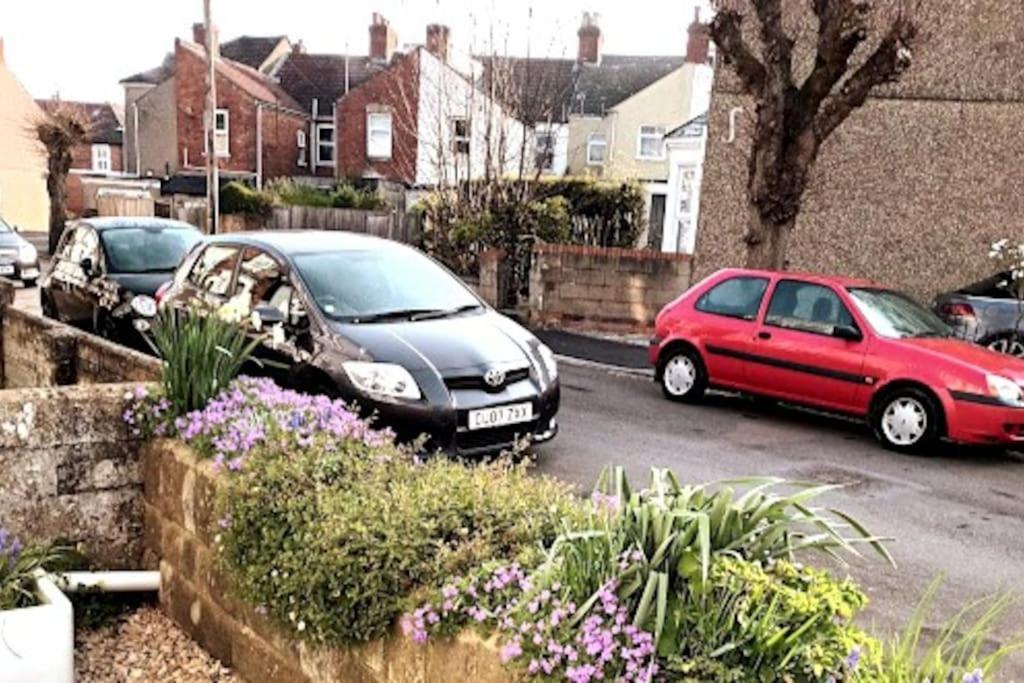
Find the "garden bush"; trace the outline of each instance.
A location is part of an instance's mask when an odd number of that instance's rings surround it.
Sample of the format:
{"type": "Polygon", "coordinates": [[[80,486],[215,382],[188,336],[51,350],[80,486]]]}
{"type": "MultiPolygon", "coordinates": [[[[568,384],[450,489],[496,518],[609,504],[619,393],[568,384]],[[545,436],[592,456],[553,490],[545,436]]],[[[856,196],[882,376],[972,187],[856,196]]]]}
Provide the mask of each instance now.
{"type": "Polygon", "coordinates": [[[0,526],[0,611],[16,609],[35,605],[38,601],[34,589],[35,573],[60,557],[61,549],[37,545],[24,546],[20,539],[4,528],[0,526]]]}
{"type": "Polygon", "coordinates": [[[378,210],[386,207],[386,203],[377,192],[357,188],[347,183],[343,183],[329,189],[285,178],[273,181],[268,186],[268,193],[275,197],[281,204],[327,208],[347,208],[365,210],[378,210]]]}
{"type": "Polygon", "coordinates": [[[268,193],[261,192],[239,181],[233,181],[221,187],[220,196],[220,211],[225,214],[239,214],[262,217],[270,216],[273,206],[273,196],[268,193]]]}

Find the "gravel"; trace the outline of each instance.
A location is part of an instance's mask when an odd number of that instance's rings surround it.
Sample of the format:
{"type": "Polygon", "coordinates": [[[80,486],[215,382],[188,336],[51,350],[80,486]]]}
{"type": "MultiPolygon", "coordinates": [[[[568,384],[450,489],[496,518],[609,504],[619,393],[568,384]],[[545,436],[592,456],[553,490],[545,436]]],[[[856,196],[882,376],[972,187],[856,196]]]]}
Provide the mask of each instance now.
{"type": "Polygon", "coordinates": [[[207,683],[211,682],[240,683],[240,679],[202,649],[156,607],[145,605],[113,623],[94,630],[79,630],[76,634],[75,660],[77,680],[86,683],[158,682],[163,683],[207,683]]]}

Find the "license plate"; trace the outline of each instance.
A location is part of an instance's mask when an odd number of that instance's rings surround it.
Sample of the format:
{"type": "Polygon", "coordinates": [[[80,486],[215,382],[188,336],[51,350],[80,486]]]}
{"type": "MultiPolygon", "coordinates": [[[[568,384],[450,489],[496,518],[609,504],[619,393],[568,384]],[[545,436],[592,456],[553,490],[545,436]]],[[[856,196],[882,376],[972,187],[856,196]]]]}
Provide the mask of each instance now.
{"type": "Polygon", "coordinates": [[[22,277],[28,279],[38,277],[39,273],[38,269],[31,268],[29,269],[24,269],[22,272],[22,277]]]}
{"type": "Polygon", "coordinates": [[[14,273],[15,269],[13,265],[0,265],[0,275],[9,275],[14,273]]]}
{"type": "Polygon", "coordinates": [[[475,410],[471,410],[468,415],[468,429],[473,430],[490,428],[527,422],[533,419],[533,404],[528,402],[475,410]]]}

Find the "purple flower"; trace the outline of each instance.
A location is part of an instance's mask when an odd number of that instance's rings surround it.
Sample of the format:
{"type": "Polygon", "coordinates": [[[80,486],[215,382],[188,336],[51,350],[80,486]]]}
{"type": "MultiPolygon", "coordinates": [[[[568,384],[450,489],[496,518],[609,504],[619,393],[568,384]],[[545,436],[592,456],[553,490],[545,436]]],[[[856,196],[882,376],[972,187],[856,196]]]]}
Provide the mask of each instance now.
{"type": "Polygon", "coordinates": [[[502,662],[507,663],[517,658],[522,655],[522,647],[518,640],[511,640],[501,647],[499,655],[502,662]]]}
{"type": "Polygon", "coordinates": [[[854,646],[845,661],[845,666],[852,671],[857,669],[861,656],[861,652],[859,646],[854,646]]]}
{"type": "Polygon", "coordinates": [[[983,672],[980,668],[969,673],[964,675],[962,679],[962,683],[983,683],[983,672]]]}

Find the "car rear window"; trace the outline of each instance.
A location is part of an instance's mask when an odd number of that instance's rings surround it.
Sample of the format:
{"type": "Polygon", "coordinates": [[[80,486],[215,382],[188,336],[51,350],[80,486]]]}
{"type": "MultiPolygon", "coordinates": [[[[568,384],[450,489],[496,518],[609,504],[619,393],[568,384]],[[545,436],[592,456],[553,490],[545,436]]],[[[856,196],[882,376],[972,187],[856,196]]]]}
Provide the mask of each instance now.
{"type": "Polygon", "coordinates": [[[696,304],[696,309],[702,312],[754,321],[757,315],[768,284],[768,278],[748,276],[737,276],[720,282],[700,296],[696,304]]]}

